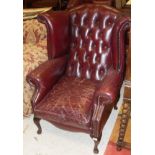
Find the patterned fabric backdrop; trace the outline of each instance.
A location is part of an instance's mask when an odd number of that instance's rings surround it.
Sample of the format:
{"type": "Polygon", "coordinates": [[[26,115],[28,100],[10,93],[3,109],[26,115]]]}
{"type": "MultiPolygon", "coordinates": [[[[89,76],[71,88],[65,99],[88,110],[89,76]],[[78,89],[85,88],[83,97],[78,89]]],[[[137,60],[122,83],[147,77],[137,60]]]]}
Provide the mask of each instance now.
{"type": "Polygon", "coordinates": [[[40,23],[35,19],[31,19],[33,20],[28,20],[24,21],[23,26],[24,31],[23,32],[23,43],[24,41],[23,50],[23,65],[24,70],[23,75],[23,88],[24,86],[23,95],[24,100],[23,103],[23,115],[25,116],[29,116],[32,112],[31,102],[30,101],[34,91],[34,87],[30,86],[26,81],[26,75],[40,64],[47,60],[47,35],[46,28],[44,24],[40,23]]]}
{"type": "Polygon", "coordinates": [[[33,19],[31,20],[27,20],[23,22],[23,40],[24,44],[27,43],[35,44],[42,40],[46,39],[47,35],[46,29],[45,25],[37,21],[37,19],[33,19]]]}

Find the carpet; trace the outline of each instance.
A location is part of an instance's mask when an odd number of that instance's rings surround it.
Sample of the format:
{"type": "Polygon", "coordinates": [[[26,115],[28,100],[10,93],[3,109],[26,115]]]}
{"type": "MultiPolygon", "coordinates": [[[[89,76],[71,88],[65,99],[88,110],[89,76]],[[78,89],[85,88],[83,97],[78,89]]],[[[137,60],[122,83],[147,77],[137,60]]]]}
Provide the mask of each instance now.
{"type": "Polygon", "coordinates": [[[124,148],[120,151],[117,151],[116,148],[116,144],[111,142],[108,143],[105,153],[103,154],[106,155],[131,155],[131,150],[126,148],[124,148]]]}

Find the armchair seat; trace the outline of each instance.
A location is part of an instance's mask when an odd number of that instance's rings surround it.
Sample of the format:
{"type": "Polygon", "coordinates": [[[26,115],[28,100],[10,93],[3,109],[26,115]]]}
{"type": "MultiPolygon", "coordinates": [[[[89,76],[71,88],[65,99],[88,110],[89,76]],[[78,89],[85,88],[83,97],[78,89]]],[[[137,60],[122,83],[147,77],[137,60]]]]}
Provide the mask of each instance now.
{"type": "Polygon", "coordinates": [[[93,105],[92,103],[93,99],[93,95],[95,91],[95,83],[90,80],[82,79],[74,77],[72,77],[66,76],[61,79],[60,80],[52,89],[42,101],[34,107],[34,111],[35,115],[42,117],[50,118],[51,121],[58,122],[63,122],[63,124],[67,125],[74,124],[75,127],[86,129],[91,126],[90,125],[90,121],[92,116],[92,109],[93,105]]]}

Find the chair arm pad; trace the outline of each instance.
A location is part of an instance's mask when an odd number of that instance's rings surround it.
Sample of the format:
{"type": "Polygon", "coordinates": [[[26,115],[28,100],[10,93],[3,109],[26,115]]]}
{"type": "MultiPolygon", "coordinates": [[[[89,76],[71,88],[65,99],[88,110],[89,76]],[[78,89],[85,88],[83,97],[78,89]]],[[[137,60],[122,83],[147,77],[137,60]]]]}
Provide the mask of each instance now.
{"type": "Polygon", "coordinates": [[[100,82],[97,88],[95,93],[95,97],[98,101],[99,102],[104,104],[108,104],[112,103],[116,101],[119,95],[119,92],[121,87],[122,81],[122,77],[121,77],[119,72],[115,70],[111,69],[110,69],[107,74],[106,76],[101,83],[100,82]]]}
{"type": "Polygon", "coordinates": [[[28,74],[26,78],[27,82],[31,85],[34,85],[36,90],[33,96],[31,101],[32,103],[32,105],[34,105],[41,101],[41,100],[48,92],[52,87],[58,80],[63,74],[65,70],[67,60],[66,56],[62,56],[64,57],[56,58],[58,59],[49,60],[45,62],[39,66],[34,70],[28,74]]]}
{"type": "Polygon", "coordinates": [[[94,104],[94,108],[92,119],[92,126],[93,130],[92,135],[95,137],[99,137],[101,133],[103,126],[108,118],[110,114],[110,110],[113,106],[112,102],[113,103],[116,102],[119,96],[119,92],[121,84],[121,81],[120,74],[116,71],[112,69],[110,70],[109,70],[106,76],[102,82],[100,83],[99,81],[97,89],[95,93],[94,104]],[[104,118],[103,116],[104,114],[104,118]]]}

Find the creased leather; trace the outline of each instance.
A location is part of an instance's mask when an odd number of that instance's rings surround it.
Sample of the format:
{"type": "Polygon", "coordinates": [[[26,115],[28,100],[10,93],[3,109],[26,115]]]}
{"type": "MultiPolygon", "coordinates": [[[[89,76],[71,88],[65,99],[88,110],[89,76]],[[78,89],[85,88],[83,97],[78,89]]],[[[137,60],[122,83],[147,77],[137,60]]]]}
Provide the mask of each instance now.
{"type": "Polygon", "coordinates": [[[34,85],[36,90],[33,96],[32,101],[32,105],[34,109],[34,104],[36,104],[40,102],[41,100],[51,88],[58,80],[62,75],[64,72],[66,64],[66,56],[47,61],[28,74],[26,78],[29,84],[34,85]]]}
{"type": "Polygon", "coordinates": [[[84,127],[89,125],[90,123],[91,118],[93,101],[93,97],[95,90],[95,86],[96,86],[95,82],[89,80],[70,77],[65,76],[56,84],[48,94],[39,104],[35,106],[34,111],[34,113],[38,113],[40,110],[42,113],[46,113],[50,114],[52,120],[56,121],[57,122],[63,121],[63,123],[67,122],[71,122],[72,124],[82,126],[84,127]]]}
{"type": "MultiPolygon", "coordinates": [[[[65,12],[54,13],[47,13],[42,15],[40,19],[46,24],[49,49],[49,59],[62,56],[66,53],[69,55],[66,69],[62,67],[65,62],[60,61],[60,66],[56,64],[54,72],[58,66],[59,73],[57,84],[54,79],[52,86],[51,84],[52,80],[46,81],[46,85],[51,85],[46,92],[35,105],[34,110],[34,115],[37,117],[49,120],[58,124],[66,126],[69,128],[75,127],[81,129],[87,129],[93,137],[100,138],[104,126],[119,95],[120,88],[123,80],[124,64],[125,61],[124,38],[125,31],[130,27],[130,21],[126,17],[122,17],[121,13],[117,10],[108,6],[93,4],[86,4],[71,9],[65,12]],[[59,36],[58,35],[56,40],[56,34],[63,35],[63,37],[59,36]],[[63,22],[59,21],[61,16],[63,22]],[[62,34],[58,33],[60,28],[62,34]],[[64,70],[65,70],[65,74],[63,74],[64,70]]],[[[48,76],[52,74],[51,70],[48,70],[45,75],[48,76]]],[[[42,81],[35,81],[37,86],[38,83],[42,84],[42,81]]]]}

